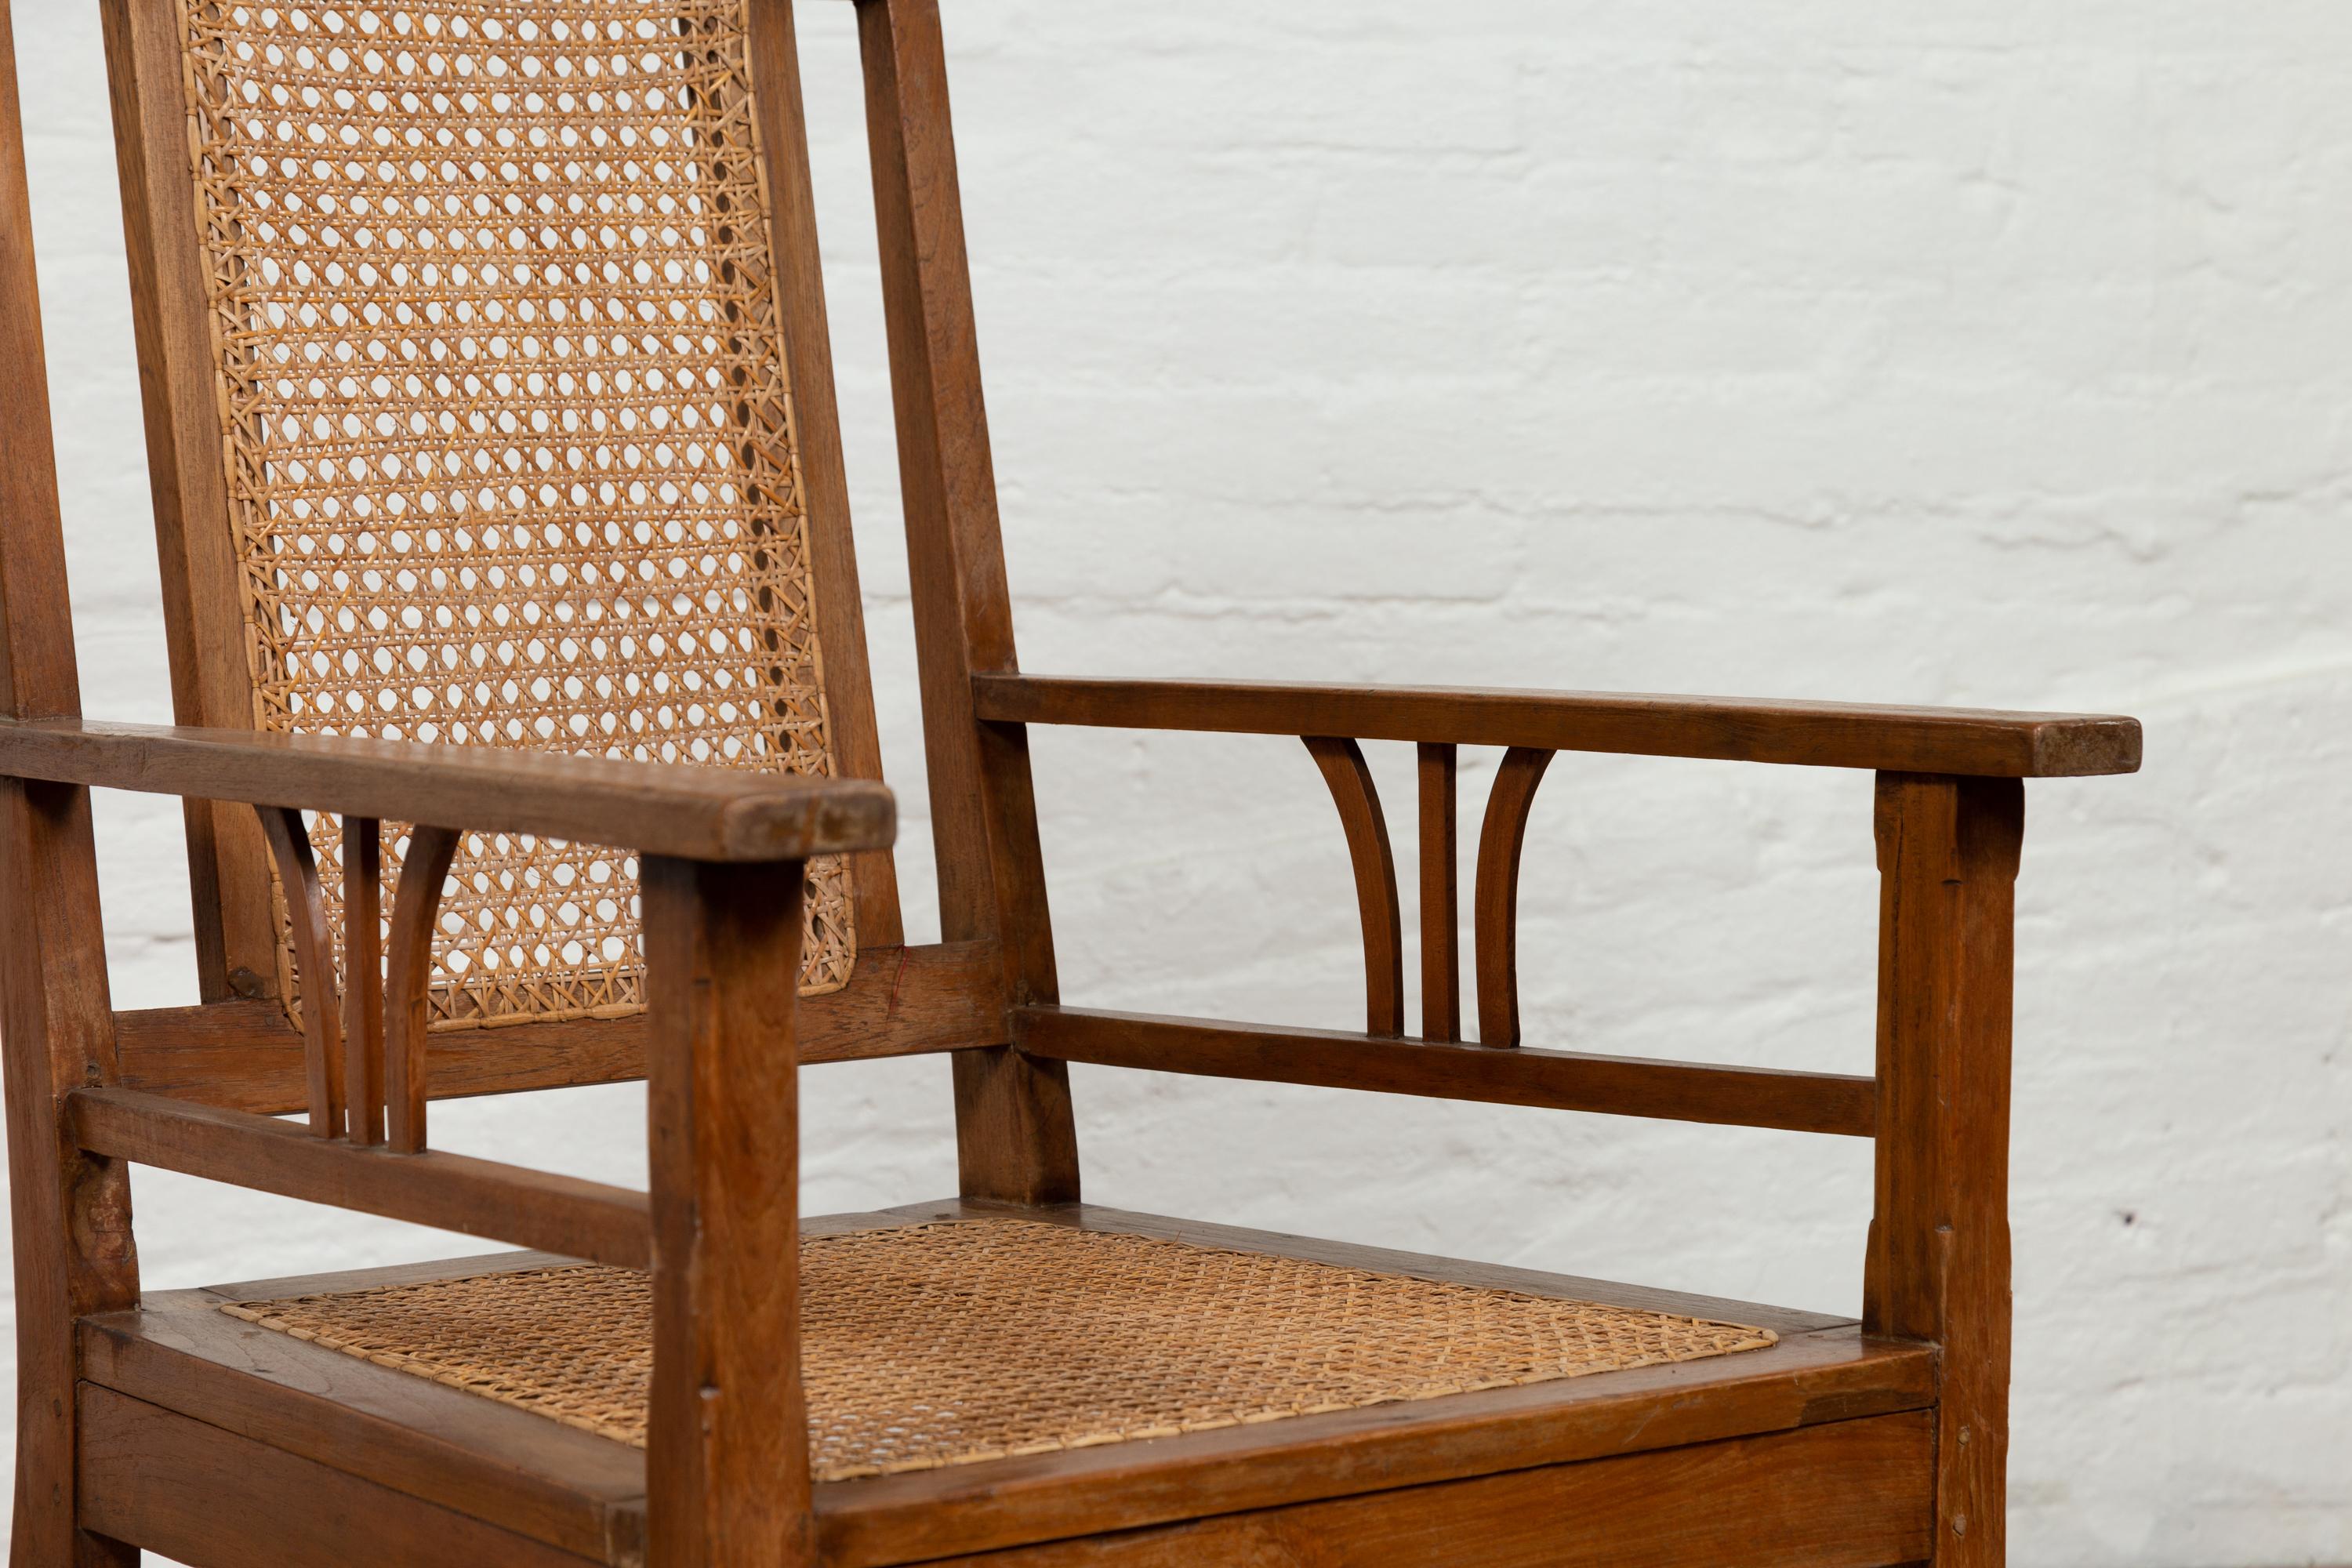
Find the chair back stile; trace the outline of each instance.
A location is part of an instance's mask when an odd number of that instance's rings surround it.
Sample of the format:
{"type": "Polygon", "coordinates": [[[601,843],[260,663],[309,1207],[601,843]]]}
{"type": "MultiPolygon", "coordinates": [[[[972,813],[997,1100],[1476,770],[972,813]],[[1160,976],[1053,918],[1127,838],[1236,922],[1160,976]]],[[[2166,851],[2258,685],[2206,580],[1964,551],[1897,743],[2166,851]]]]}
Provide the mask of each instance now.
{"type": "MultiPolygon", "coordinates": [[[[0,786],[0,1051],[5,1051],[10,1213],[15,1261],[16,1503],[13,1549],[18,1561],[133,1565],[137,1552],[77,1531],[70,1502],[75,1494],[76,1317],[136,1304],[140,1288],[126,1163],[85,1153],[65,1131],[63,1099],[75,1089],[114,1080],[116,1054],[88,789],[9,778],[0,786]]],[[[0,0],[0,362],[8,371],[0,380],[0,716],[71,718],[80,712],[24,153],[11,5],[0,0]]]]}
{"type": "MultiPolygon", "coordinates": [[[[1052,1004],[1059,994],[1025,729],[1018,723],[981,722],[973,710],[973,677],[1018,669],[981,374],[937,0],[859,0],[858,17],[897,437],[920,675],[927,770],[944,934],[950,941],[1001,940],[1003,994],[1013,1004],[1052,1004]]],[[[957,1051],[953,1064],[961,1189],[968,1196],[1031,1203],[1076,1201],[1081,1190],[1066,1067],[1005,1046],[957,1051]]]]}

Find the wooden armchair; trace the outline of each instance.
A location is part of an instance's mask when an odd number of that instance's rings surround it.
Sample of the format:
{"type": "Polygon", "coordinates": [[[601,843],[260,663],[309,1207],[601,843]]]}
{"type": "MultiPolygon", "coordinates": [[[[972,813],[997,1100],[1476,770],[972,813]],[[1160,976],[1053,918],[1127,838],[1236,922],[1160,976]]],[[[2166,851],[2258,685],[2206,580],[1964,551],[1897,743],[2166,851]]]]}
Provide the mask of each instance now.
{"type": "Polygon", "coordinates": [[[2140,738],[2125,719],[1579,695],[1059,679],[1017,674],[980,384],[935,0],[858,0],[944,927],[939,944],[904,941],[874,731],[787,0],[103,0],[179,729],[83,722],[69,627],[5,0],[0,9],[0,957],[19,1342],[15,1563],[124,1564],[145,1547],[193,1564],[1488,1564],[2000,1563],[2009,1332],[2005,1178],[2012,912],[2025,778],[2130,771],[2140,738]],[[1876,1139],[1876,1196],[1860,1321],[1111,1212],[1080,1205],[1069,1060],[1876,1139]],[[1874,1078],[1623,1060],[1520,1045],[1512,946],[1519,844],[1546,762],[1569,749],[1875,770],[1884,897],[1874,1078]],[[1338,802],[1363,914],[1368,1018],[1361,1033],[1122,1015],[1061,1004],[1024,736],[1042,722],[1298,735],[1338,802]],[[138,1163],[537,1248],[425,1268],[142,1294],[127,1173],[138,1163]],[[797,1066],[919,1051],[951,1060],[962,1192],[887,1215],[797,1215],[797,1066]],[[184,799],[202,1004],[117,1012],[107,989],[88,790],[184,799]],[[432,1100],[645,1077],[651,1083],[649,1195],[431,1150],[432,1100]],[[1396,871],[1360,741],[1418,745],[1422,1020],[1407,1034],[1396,871]],[[1475,856],[1475,1044],[1463,1038],[1454,762],[1460,745],[1507,748],[1475,856]]]}

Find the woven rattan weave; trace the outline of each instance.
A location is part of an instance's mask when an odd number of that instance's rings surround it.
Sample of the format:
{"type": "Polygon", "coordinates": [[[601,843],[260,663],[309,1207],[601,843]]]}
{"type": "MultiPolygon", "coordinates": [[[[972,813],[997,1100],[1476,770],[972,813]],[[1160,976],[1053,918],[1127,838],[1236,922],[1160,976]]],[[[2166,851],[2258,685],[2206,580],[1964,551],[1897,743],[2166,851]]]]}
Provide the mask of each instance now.
{"type": "MultiPolygon", "coordinates": [[[[1725,1354],[1774,1344],[1771,1331],[1679,1316],[1397,1276],[1132,1234],[989,1218],[810,1237],[803,1246],[803,1344],[815,1476],[830,1480],[1105,1444],[1725,1354]]],[[[636,1445],[646,1442],[651,1297],[645,1275],[583,1264],[224,1307],[238,1317],[636,1445]]]]}
{"type": "MultiPolygon", "coordinates": [[[[259,725],[824,773],[832,764],[796,454],[738,0],[434,0],[434,4],[278,5],[183,0],[194,178],[221,377],[219,410],[259,725]]],[[[440,914],[432,996],[436,1026],[627,1013],[642,1005],[633,862],[615,851],[479,834],[464,841],[440,914]]],[[[838,989],[856,959],[845,867],[812,865],[804,987],[838,989]]],[[[321,860],[340,860],[336,824],[321,816],[313,835],[321,860]]]]}

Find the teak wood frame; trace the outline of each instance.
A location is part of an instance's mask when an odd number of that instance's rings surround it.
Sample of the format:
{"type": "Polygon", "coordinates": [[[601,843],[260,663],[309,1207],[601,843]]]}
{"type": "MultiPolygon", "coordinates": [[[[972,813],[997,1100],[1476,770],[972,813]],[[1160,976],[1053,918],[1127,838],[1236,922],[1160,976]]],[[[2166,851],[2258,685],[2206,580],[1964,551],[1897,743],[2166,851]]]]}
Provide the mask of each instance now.
{"type": "MultiPolygon", "coordinates": [[[[2001,1563],[2010,1293],[2006,1192],[2011,930],[2025,778],[2135,769],[2139,731],[2130,720],[1662,698],[1039,679],[1018,674],[976,351],[936,0],[857,0],[944,931],[940,945],[904,944],[864,668],[789,4],[750,5],[782,295],[818,570],[853,588],[827,595],[833,702],[848,714],[842,782],[806,784],[627,763],[253,733],[220,517],[167,2],[104,0],[180,729],[83,723],[68,610],[6,0],[0,0],[0,957],[19,1342],[15,1563],[90,1567],[135,1562],[138,1540],[240,1560],[429,1562],[470,1548],[517,1562],[582,1563],[583,1554],[449,1510],[488,1482],[415,1480],[398,1433],[347,1412],[319,1430],[387,1444],[394,1474],[300,1458],[261,1416],[242,1436],[158,1405],[132,1238],[127,1167],[134,1162],[654,1272],[657,1305],[653,1433],[638,1552],[661,1567],[930,1560],[1033,1565],[1086,1563],[1189,1563],[1247,1556],[1304,1531],[1349,1557],[1403,1541],[1426,1563],[2001,1563]],[[1329,1426],[1328,1445],[1066,1456],[970,1494],[920,1478],[811,1489],[793,1298],[796,1063],[921,1051],[950,1051],[963,1200],[1084,1222],[1067,1061],[1874,1137],[1877,1171],[1861,1339],[1815,1321],[1817,1370],[1737,1377],[1664,1408],[1643,1373],[1559,1415],[1519,1400],[1503,1427],[1462,1418],[1410,1463],[1374,1424],[1329,1426]],[[1519,848],[1545,765],[1566,749],[1873,770],[1882,896],[1877,1071],[1869,1079],[1622,1059],[1520,1046],[1514,946],[1519,848]],[[1106,1013],[1060,1005],[1025,735],[1033,722],[1289,734],[1305,740],[1341,812],[1365,929],[1368,1028],[1360,1034],[1106,1013]],[[643,1018],[532,1025],[445,1051],[421,1026],[422,944],[457,834],[541,832],[635,848],[643,862],[650,1003],[643,1018]],[[89,801],[93,785],[184,797],[197,910],[201,1006],[118,1013],[108,992],[89,801]],[[648,1078],[653,1191],[640,1194],[427,1150],[429,1098],[648,1078]],[[382,986],[372,965],[336,998],[300,811],[341,813],[367,868],[383,820],[418,821],[382,986]],[[795,999],[801,861],[838,851],[860,857],[861,981],[835,996],[795,999]],[[1396,869],[1360,741],[1418,745],[1423,1032],[1407,1037],[1396,869]],[[1455,754],[1462,744],[1507,748],[1478,839],[1474,900],[1476,1043],[1465,1042],[1455,924],[1455,754]],[[274,998],[268,853],[292,901],[306,1004],[298,1031],[274,998]],[[175,1487],[267,1502],[265,1538],[235,1509],[174,1507],[175,1487]],[[1381,1443],[1384,1480],[1348,1468],[1381,1443]]],[[[373,952],[376,909],[353,897],[352,951],[373,952]]]]}

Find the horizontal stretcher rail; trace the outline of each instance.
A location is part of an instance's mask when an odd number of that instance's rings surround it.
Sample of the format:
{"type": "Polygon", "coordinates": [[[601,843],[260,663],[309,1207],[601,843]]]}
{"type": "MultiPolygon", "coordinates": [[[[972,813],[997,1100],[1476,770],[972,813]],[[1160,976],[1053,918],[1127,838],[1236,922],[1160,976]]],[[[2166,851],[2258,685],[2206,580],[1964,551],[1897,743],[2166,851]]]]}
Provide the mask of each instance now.
{"type": "Polygon", "coordinates": [[[1030,1055],[1098,1065],[1657,1119],[1861,1137],[1875,1135],[1876,1084],[1873,1078],[1454,1043],[1066,1007],[1024,1006],[1013,1013],[1014,1043],[1030,1055]]]}
{"type": "Polygon", "coordinates": [[[430,1152],[405,1154],[315,1137],[299,1124],[127,1089],[87,1089],[68,1096],[68,1130],[78,1145],[89,1152],[257,1190],[626,1268],[647,1268],[651,1251],[650,1199],[643,1193],[457,1154],[430,1152]]]}
{"type": "MultiPolygon", "coordinates": [[[[802,1066],[1006,1045],[1001,952],[992,942],[866,948],[847,989],[799,999],[795,1016],[797,1055],[802,1066]]],[[[126,1010],[114,1015],[121,1086],[271,1116],[304,1108],[304,1039],[279,1000],[234,998],[191,1006],[126,1010]]],[[[541,1020],[496,1028],[434,1030],[427,1038],[428,1093],[437,1100],[644,1079],[647,1020],[639,1014],[617,1017],[541,1020]]]]}

